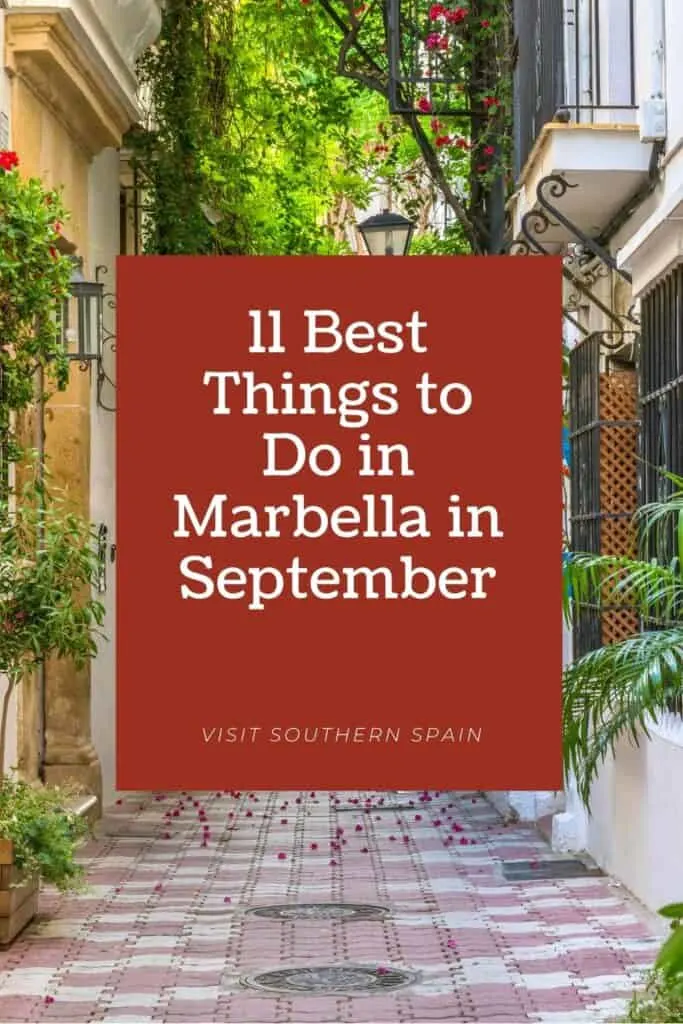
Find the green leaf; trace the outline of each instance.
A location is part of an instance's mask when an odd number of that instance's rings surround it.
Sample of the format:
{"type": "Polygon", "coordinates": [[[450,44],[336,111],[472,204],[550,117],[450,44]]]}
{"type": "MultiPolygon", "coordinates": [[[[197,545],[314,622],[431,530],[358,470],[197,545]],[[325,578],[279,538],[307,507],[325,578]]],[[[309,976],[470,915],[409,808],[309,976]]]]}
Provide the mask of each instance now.
{"type": "Polygon", "coordinates": [[[658,910],[657,913],[663,917],[677,919],[683,919],[683,903],[673,903],[665,906],[658,910]]]}

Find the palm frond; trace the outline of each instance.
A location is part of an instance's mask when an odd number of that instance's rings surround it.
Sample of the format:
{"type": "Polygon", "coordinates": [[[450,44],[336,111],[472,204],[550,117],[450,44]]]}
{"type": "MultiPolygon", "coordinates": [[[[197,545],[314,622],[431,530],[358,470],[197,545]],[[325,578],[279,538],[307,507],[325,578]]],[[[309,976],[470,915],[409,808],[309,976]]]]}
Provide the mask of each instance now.
{"type": "Polygon", "coordinates": [[[589,605],[594,607],[602,604],[617,605],[637,609],[643,617],[665,621],[676,620],[682,616],[683,602],[683,579],[680,572],[680,564],[677,558],[667,565],[633,559],[606,555],[578,554],[570,557],[565,564],[565,594],[564,603],[565,615],[569,620],[574,613],[589,605]]]}
{"type": "Polygon", "coordinates": [[[563,704],[563,755],[566,775],[574,774],[582,801],[590,811],[590,791],[599,769],[620,738],[628,734],[637,744],[640,731],[647,735],[648,719],[665,711],[671,698],[683,694],[683,626],[677,628],[644,633],[588,653],[568,667],[564,675],[563,704]]]}

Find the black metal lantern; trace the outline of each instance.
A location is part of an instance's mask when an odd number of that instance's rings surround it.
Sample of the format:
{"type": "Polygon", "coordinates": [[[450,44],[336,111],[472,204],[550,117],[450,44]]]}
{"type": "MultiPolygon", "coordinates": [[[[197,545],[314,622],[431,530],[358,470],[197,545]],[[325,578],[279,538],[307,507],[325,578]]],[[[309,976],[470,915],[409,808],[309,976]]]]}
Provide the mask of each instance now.
{"type": "Polygon", "coordinates": [[[84,367],[94,361],[100,361],[102,352],[102,334],[103,285],[99,280],[88,281],[83,274],[83,260],[79,257],[72,257],[73,267],[70,283],[70,297],[64,301],[61,312],[62,338],[67,357],[79,363],[84,367]]]}
{"type": "Polygon", "coordinates": [[[369,217],[357,226],[362,236],[369,255],[407,255],[415,226],[413,222],[399,214],[385,210],[380,214],[369,217]]]}

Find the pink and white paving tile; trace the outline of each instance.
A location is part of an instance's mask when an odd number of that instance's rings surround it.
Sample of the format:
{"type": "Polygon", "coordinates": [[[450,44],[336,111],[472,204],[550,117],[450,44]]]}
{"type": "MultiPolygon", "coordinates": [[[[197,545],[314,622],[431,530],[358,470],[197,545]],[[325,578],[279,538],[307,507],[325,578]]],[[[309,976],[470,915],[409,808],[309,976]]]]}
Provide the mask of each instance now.
{"type": "Polygon", "coordinates": [[[23,1022],[229,1024],[297,1022],[586,1022],[616,1019],[652,962],[662,934],[650,916],[620,887],[603,875],[557,878],[506,879],[502,861],[527,859],[533,866],[550,851],[531,826],[506,825],[485,799],[474,793],[232,793],[125,795],[107,815],[98,835],[83,852],[90,887],[77,895],[42,894],[40,916],[0,958],[0,1022],[23,1022]]]}

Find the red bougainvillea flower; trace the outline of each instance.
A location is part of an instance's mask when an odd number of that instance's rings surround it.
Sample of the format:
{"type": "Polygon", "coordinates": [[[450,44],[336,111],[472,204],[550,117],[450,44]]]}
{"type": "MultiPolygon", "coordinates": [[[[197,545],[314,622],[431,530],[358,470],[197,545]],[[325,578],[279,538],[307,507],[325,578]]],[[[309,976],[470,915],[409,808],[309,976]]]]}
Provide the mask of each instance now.
{"type": "Polygon", "coordinates": [[[311,0],[301,0],[301,4],[305,6],[310,4],[311,0]]]}
{"type": "Polygon", "coordinates": [[[446,20],[451,23],[456,24],[462,23],[467,16],[467,10],[461,6],[446,12],[446,20]]]}
{"type": "Polygon", "coordinates": [[[438,148],[442,148],[451,144],[452,140],[449,135],[439,135],[435,140],[435,144],[438,148]]]}
{"type": "Polygon", "coordinates": [[[491,23],[488,19],[484,19],[480,22],[481,28],[486,29],[490,28],[491,24],[491,23]]]}
{"type": "Polygon", "coordinates": [[[430,100],[426,97],[421,97],[417,103],[417,109],[424,113],[429,113],[432,109],[432,104],[430,100]]]}
{"type": "Polygon", "coordinates": [[[426,48],[429,50],[447,50],[449,46],[448,36],[437,33],[430,33],[427,37],[425,41],[426,48]]]}
{"type": "Polygon", "coordinates": [[[429,20],[434,21],[446,15],[446,7],[442,4],[434,4],[430,7],[429,14],[429,20]]]}
{"type": "Polygon", "coordinates": [[[495,153],[495,149],[492,145],[488,145],[484,147],[483,151],[484,155],[489,156],[493,156],[495,153]]]}
{"type": "Polygon", "coordinates": [[[483,100],[483,104],[486,109],[496,108],[500,106],[500,101],[495,97],[490,96],[486,96],[483,100]]]}
{"type": "Polygon", "coordinates": [[[476,169],[478,173],[485,173],[488,169],[487,165],[483,164],[479,164],[476,169]]]}
{"type": "Polygon", "coordinates": [[[0,168],[7,172],[11,171],[19,165],[19,159],[15,151],[3,150],[0,153],[0,168]]]}
{"type": "Polygon", "coordinates": [[[441,130],[442,124],[437,118],[433,118],[430,123],[430,128],[433,133],[437,133],[441,130]]]}

